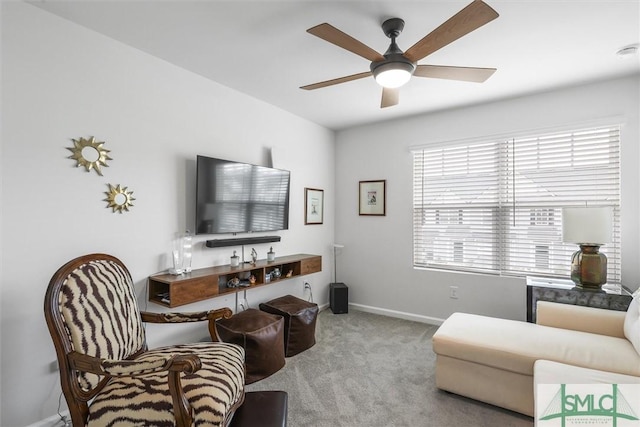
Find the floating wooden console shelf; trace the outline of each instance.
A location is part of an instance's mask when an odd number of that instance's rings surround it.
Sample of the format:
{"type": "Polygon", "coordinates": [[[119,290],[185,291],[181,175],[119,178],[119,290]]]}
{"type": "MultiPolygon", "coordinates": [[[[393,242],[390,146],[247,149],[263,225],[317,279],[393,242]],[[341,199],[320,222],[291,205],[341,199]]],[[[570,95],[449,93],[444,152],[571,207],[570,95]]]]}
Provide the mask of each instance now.
{"type": "Polygon", "coordinates": [[[225,295],[229,295],[284,280],[318,272],[322,269],[321,255],[298,254],[289,256],[277,257],[274,261],[258,260],[255,265],[248,263],[235,267],[228,265],[217,266],[193,270],[192,272],[180,275],[172,275],[164,273],[149,276],[149,301],[168,307],[175,307],[225,295]],[[252,274],[256,279],[255,283],[248,286],[230,288],[226,286],[230,279],[237,278],[246,284],[252,274]],[[278,279],[264,280],[278,267],[282,276],[278,279]],[[291,271],[290,277],[285,276],[291,271]]]}

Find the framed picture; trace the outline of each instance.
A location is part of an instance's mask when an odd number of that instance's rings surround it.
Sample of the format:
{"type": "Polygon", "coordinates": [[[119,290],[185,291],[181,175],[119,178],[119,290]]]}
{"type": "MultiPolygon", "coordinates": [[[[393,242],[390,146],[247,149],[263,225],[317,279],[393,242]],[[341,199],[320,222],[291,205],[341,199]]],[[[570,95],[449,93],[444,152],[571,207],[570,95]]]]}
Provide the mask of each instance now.
{"type": "Polygon", "coordinates": [[[324,191],[320,189],[305,188],[305,225],[319,224],[323,224],[323,213],[324,191]]]}
{"type": "Polygon", "coordinates": [[[359,181],[359,215],[386,216],[386,180],[376,180],[374,181],[359,181]]]}

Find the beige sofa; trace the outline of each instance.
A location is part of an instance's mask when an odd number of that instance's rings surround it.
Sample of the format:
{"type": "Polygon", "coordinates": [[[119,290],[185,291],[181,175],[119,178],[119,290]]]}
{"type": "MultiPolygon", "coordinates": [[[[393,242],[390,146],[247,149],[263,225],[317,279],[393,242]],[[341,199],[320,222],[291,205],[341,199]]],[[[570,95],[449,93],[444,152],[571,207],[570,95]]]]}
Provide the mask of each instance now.
{"type": "Polygon", "coordinates": [[[627,313],[601,309],[539,301],[537,307],[537,324],[455,312],[440,327],[433,338],[433,349],[437,356],[436,365],[436,384],[438,388],[528,415],[534,416],[534,363],[538,360],[548,360],[574,366],[640,377],[640,295],[636,294],[627,313]]]}

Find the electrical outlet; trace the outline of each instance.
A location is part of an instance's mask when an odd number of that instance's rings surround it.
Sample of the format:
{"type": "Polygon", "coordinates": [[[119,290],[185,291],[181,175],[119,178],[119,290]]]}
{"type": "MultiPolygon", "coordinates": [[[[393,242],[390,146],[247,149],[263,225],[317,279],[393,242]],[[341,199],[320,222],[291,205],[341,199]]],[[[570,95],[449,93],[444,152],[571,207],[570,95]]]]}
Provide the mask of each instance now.
{"type": "Polygon", "coordinates": [[[450,298],[453,299],[458,299],[458,287],[456,286],[450,286],[450,298]]]}
{"type": "Polygon", "coordinates": [[[305,281],[303,283],[303,291],[307,290],[308,288],[310,291],[311,287],[311,284],[309,282],[305,281]]]}

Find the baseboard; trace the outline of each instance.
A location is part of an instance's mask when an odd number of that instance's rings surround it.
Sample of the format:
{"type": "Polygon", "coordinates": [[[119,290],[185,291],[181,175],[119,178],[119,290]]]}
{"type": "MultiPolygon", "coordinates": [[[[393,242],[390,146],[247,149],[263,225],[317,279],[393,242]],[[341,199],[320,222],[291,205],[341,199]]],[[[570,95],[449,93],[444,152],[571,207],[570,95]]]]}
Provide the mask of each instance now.
{"type": "MultiPolygon", "coordinates": [[[[54,415],[47,418],[36,422],[27,426],[28,427],[59,427],[64,425],[61,421],[61,417],[57,414],[54,415]]],[[[59,414],[63,416],[70,420],[70,415],[68,411],[64,411],[59,414]]]]}
{"type": "Polygon", "coordinates": [[[444,322],[444,319],[437,318],[426,316],[392,310],[381,308],[352,303],[349,303],[349,307],[359,311],[367,312],[407,320],[439,326],[444,322]]]}

